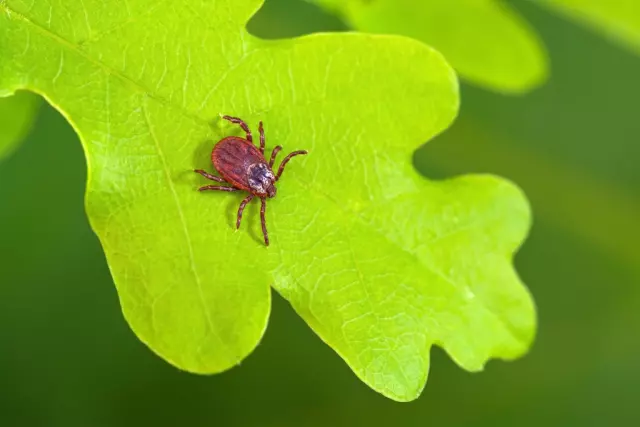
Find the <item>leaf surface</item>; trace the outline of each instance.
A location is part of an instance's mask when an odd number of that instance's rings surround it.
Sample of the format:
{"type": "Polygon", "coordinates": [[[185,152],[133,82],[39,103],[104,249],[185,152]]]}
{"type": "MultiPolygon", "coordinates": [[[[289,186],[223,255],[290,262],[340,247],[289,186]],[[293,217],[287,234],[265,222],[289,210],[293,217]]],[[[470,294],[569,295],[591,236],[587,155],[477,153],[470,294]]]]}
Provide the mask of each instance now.
{"type": "Polygon", "coordinates": [[[630,49],[637,54],[640,54],[640,2],[635,0],[533,0],[540,4],[546,6],[582,23],[598,31],[618,43],[630,49]]]}
{"type": "Polygon", "coordinates": [[[28,89],[41,93],[68,118],[80,137],[88,159],[87,213],[105,251],[125,316],[136,335],[159,355],[181,369],[199,373],[215,373],[234,367],[254,349],[265,330],[270,308],[270,284],[287,298],[318,335],[340,354],[360,378],[376,390],[396,400],[414,400],[426,382],[431,344],[440,344],[463,369],[479,370],[490,357],[512,359],[526,352],[534,336],[535,316],[532,299],[511,266],[511,258],[530,226],[526,199],[513,185],[493,177],[473,176],[433,183],[418,175],[410,163],[415,147],[447,128],[458,111],[457,78],[440,54],[411,39],[360,34],[328,34],[265,42],[246,33],[245,23],[261,4],[259,0],[205,1],[85,0],[62,6],[52,1],[0,1],[0,91],[28,89]],[[236,209],[244,195],[194,191],[207,181],[192,172],[196,168],[212,169],[209,158],[214,143],[226,135],[241,135],[239,128],[219,119],[220,113],[243,117],[256,129],[259,119],[265,122],[268,151],[276,145],[284,145],[284,152],[307,148],[309,155],[292,159],[278,185],[278,196],[268,202],[267,220],[272,246],[263,245],[256,203],[247,208],[239,233],[234,229],[236,209]]]}
{"type": "Polygon", "coordinates": [[[0,160],[9,155],[14,148],[19,144],[29,131],[35,119],[36,113],[40,104],[38,97],[33,94],[26,92],[20,92],[14,96],[4,97],[0,97],[0,160]]]}
{"type": "Polygon", "coordinates": [[[421,41],[439,50],[463,78],[475,84],[503,93],[519,93],[526,92],[543,83],[547,77],[547,60],[544,48],[535,33],[518,13],[502,1],[490,0],[433,0],[425,1],[403,0],[310,0],[341,14],[354,29],[371,33],[404,35],[421,41]]]}

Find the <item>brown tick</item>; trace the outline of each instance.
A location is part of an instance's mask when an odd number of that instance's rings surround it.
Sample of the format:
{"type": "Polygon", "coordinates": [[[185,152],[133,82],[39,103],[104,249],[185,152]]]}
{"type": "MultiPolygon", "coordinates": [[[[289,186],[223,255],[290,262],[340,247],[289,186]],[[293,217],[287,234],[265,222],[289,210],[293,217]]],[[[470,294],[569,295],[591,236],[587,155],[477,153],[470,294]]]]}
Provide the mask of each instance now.
{"type": "Polygon", "coordinates": [[[277,174],[274,175],[272,168],[277,155],[283,147],[277,145],[273,150],[268,164],[264,158],[265,142],[265,136],[262,122],[259,123],[260,145],[259,151],[254,145],[251,132],[247,124],[241,119],[224,115],[222,118],[240,126],[246,134],[246,139],[233,136],[227,137],[219,141],[212,150],[211,159],[216,170],[220,173],[221,177],[210,174],[203,170],[194,170],[199,174],[208,179],[232,186],[216,185],[208,185],[200,187],[198,191],[205,191],[209,190],[230,192],[243,191],[250,193],[240,204],[237,215],[236,228],[239,228],[245,207],[253,198],[258,197],[261,201],[261,223],[265,244],[269,246],[269,241],[265,218],[266,206],[266,199],[275,197],[276,193],[275,183],[279,180],[288,162],[293,156],[307,154],[305,150],[295,151],[286,156],[279,166],[277,174]]]}

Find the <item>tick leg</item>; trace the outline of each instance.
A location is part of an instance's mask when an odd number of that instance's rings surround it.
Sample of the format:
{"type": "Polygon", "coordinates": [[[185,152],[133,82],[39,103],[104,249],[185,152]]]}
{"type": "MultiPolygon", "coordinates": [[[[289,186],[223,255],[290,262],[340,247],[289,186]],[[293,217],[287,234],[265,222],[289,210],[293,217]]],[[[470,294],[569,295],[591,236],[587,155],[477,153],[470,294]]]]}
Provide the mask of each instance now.
{"type": "Polygon", "coordinates": [[[265,136],[264,132],[263,123],[264,122],[260,121],[259,124],[260,145],[260,151],[264,156],[265,146],[265,136]]]}
{"type": "Polygon", "coordinates": [[[255,197],[251,194],[245,198],[241,203],[238,210],[237,217],[236,228],[239,229],[241,222],[242,217],[245,206],[255,197]]]}
{"type": "Polygon", "coordinates": [[[273,149],[269,163],[269,167],[272,168],[275,161],[277,155],[282,148],[281,146],[277,146],[273,149]]]}
{"type": "Polygon", "coordinates": [[[268,234],[266,226],[266,220],[265,216],[266,210],[266,200],[265,198],[261,198],[261,209],[260,213],[261,217],[261,221],[262,229],[266,246],[269,246],[269,241],[268,234]]]}
{"type": "Polygon", "coordinates": [[[195,172],[210,180],[211,180],[222,183],[226,183],[226,182],[223,178],[210,174],[203,170],[194,170],[194,172],[195,172]]]}
{"type": "Polygon", "coordinates": [[[203,186],[198,189],[198,191],[205,191],[210,190],[223,191],[230,192],[241,191],[240,189],[232,187],[215,185],[206,185],[208,186],[203,186]]]}
{"type": "Polygon", "coordinates": [[[292,157],[299,155],[306,155],[308,152],[305,150],[298,150],[300,151],[295,151],[286,156],[285,158],[280,165],[276,176],[275,179],[278,180],[283,172],[286,165],[292,157]]]}
{"type": "Polygon", "coordinates": [[[251,132],[248,126],[242,119],[225,115],[222,118],[236,124],[240,125],[246,134],[246,140],[252,143],[253,141],[251,132]]]}

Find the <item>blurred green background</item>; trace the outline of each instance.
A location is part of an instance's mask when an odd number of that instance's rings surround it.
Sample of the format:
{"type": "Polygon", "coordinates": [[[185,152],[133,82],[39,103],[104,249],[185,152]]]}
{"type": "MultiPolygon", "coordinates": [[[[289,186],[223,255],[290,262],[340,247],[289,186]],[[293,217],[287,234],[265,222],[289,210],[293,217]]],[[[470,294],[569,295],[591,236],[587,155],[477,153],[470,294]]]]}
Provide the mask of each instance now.
{"type": "MultiPolygon", "coordinates": [[[[416,167],[427,176],[437,178],[472,172],[494,173],[509,178],[525,190],[536,214],[531,235],[515,259],[518,271],[535,296],[541,323],[532,353],[515,363],[491,362],[482,374],[469,374],[456,367],[439,349],[435,349],[429,381],[421,399],[406,405],[390,401],[363,385],[339,358],[311,332],[282,299],[275,295],[270,327],[258,349],[239,367],[220,375],[205,377],[182,373],[152,354],[130,331],[120,312],[117,296],[100,245],[88,225],[82,204],[86,172],[82,149],[71,127],[49,106],[44,107],[28,140],[0,167],[0,426],[351,426],[358,425],[381,426],[567,426],[640,425],[640,198],[640,58],[573,24],[521,0],[512,2],[538,30],[549,50],[552,69],[551,79],[543,88],[523,97],[505,97],[462,84],[462,115],[450,130],[415,153],[416,167]]],[[[269,39],[315,32],[345,30],[340,20],[298,0],[270,0],[248,26],[253,33],[269,39]]]]}

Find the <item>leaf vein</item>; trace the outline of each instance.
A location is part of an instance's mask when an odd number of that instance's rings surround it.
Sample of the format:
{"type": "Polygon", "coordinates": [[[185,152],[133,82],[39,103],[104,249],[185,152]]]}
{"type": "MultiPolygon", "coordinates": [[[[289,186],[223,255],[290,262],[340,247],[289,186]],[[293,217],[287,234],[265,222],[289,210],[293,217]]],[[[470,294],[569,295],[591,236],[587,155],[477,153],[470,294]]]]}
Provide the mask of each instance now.
{"type": "Polygon", "coordinates": [[[74,44],[68,40],[54,32],[12,9],[4,2],[0,2],[0,6],[11,19],[14,17],[34,27],[37,31],[93,64],[107,74],[113,75],[135,90],[144,94],[149,98],[151,98],[164,105],[180,110],[185,116],[190,118],[197,122],[208,126],[209,124],[207,120],[188,110],[183,105],[175,105],[163,97],[156,94],[139,82],[125,75],[121,72],[101,61],[93,58],[74,44]]]}
{"type": "Polygon", "coordinates": [[[144,98],[142,107],[146,123],[162,164],[166,180],[176,207],[183,231],[188,251],[191,271],[194,277],[200,301],[205,314],[207,324],[209,331],[220,343],[228,352],[228,354],[233,354],[234,362],[238,363],[240,359],[235,354],[227,343],[220,336],[214,326],[211,319],[211,313],[205,299],[201,281],[197,270],[191,237],[187,225],[183,210],[173,183],[165,157],[151,123],[148,111],[147,102],[147,98],[144,98]]]}
{"type": "MultiPolygon", "coordinates": [[[[414,253],[408,249],[401,246],[392,240],[377,228],[372,225],[367,219],[360,214],[352,210],[344,204],[340,203],[320,188],[315,186],[311,183],[297,176],[296,179],[304,186],[308,189],[318,193],[340,209],[352,215],[368,228],[386,240],[392,245],[416,260],[418,264],[431,271],[456,289],[458,289],[458,284],[451,279],[433,265],[421,259],[414,253]]],[[[515,332],[514,328],[501,317],[488,307],[487,303],[482,298],[477,298],[482,307],[496,319],[511,334],[514,339],[520,339],[519,334],[515,332]]],[[[463,286],[467,292],[474,292],[467,286],[463,286]]]]}

